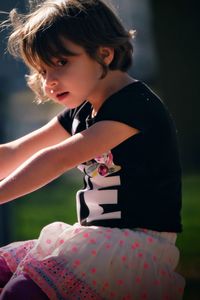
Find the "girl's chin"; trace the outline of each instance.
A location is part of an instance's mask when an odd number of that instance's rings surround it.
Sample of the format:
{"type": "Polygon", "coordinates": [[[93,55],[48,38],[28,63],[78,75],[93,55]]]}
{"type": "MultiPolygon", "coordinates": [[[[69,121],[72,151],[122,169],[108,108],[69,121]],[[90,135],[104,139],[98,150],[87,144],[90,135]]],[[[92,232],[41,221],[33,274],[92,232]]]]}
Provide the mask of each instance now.
{"type": "Polygon", "coordinates": [[[69,109],[74,109],[78,107],[86,101],[85,99],[77,101],[69,100],[71,99],[63,98],[61,101],[60,99],[58,100],[57,98],[52,100],[54,101],[54,102],[63,106],[67,107],[69,109]]]}

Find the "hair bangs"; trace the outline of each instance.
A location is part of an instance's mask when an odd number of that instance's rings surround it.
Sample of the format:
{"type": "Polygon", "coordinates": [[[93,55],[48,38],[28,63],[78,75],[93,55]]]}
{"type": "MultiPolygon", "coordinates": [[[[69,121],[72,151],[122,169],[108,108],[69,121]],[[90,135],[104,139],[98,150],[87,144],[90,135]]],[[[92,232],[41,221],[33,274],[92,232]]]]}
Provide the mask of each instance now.
{"type": "Polygon", "coordinates": [[[65,43],[67,39],[67,34],[61,31],[59,27],[54,25],[50,26],[41,29],[37,32],[32,35],[31,33],[27,35],[24,39],[23,44],[23,48],[22,50],[24,59],[27,65],[35,69],[38,69],[38,66],[43,65],[53,66],[53,58],[62,58],[68,56],[73,56],[78,55],[69,49],[68,49],[65,43]]]}

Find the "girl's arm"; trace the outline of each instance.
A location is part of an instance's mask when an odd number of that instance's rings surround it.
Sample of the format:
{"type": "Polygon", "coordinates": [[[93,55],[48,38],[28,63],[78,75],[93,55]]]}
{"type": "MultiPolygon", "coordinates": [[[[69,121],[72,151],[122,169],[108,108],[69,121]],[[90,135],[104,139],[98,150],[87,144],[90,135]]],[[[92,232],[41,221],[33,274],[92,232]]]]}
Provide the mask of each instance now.
{"type": "Polygon", "coordinates": [[[44,126],[39,129],[32,132],[12,142],[0,145],[0,180],[6,177],[14,170],[26,160],[35,153],[40,150],[47,147],[52,145],[57,144],[70,136],[63,128],[60,124],[56,117],[49,122],[44,126]]]}
{"type": "Polygon", "coordinates": [[[65,172],[81,163],[89,160],[113,148],[125,140],[138,132],[138,130],[121,123],[113,121],[100,121],[92,126],[88,129],[69,138],[58,144],[46,148],[39,151],[31,157],[5,179],[0,184],[0,203],[4,203],[29,193],[45,185],[65,172]]]}

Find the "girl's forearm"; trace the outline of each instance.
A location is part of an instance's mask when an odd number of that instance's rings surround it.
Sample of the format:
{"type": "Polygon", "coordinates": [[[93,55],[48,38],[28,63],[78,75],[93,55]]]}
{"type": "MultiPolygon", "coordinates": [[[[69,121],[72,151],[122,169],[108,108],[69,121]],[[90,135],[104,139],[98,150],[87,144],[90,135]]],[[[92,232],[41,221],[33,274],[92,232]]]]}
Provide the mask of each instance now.
{"type": "Polygon", "coordinates": [[[11,142],[0,145],[0,180],[7,177],[23,163],[27,160],[33,155],[39,151],[46,148],[59,143],[65,140],[70,136],[63,128],[58,121],[56,117],[42,127],[19,138],[11,142]]]}
{"type": "Polygon", "coordinates": [[[34,191],[45,185],[62,174],[63,174],[65,170],[62,165],[61,158],[56,151],[56,154],[54,150],[55,148],[52,147],[41,150],[34,155],[26,161],[12,173],[6,178],[0,182],[0,204],[5,203],[34,191]]]}
{"type": "Polygon", "coordinates": [[[27,147],[23,149],[18,149],[21,148],[17,146],[17,143],[13,142],[9,143],[0,145],[0,181],[8,176],[15,170],[25,161],[32,155],[31,151],[29,151],[28,152],[27,147]]]}
{"type": "Polygon", "coordinates": [[[1,180],[7,176],[12,168],[12,161],[14,156],[12,155],[13,153],[12,149],[8,148],[6,144],[2,144],[1,146],[0,144],[0,180],[1,180]]]}

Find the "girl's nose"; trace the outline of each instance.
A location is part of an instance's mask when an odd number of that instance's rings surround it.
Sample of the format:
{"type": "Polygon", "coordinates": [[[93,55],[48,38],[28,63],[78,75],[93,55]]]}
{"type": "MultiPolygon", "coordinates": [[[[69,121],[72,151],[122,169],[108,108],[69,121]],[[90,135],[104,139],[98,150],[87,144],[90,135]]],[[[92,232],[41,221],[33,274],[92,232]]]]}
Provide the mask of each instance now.
{"type": "Polygon", "coordinates": [[[54,75],[52,74],[47,74],[45,79],[45,83],[46,87],[51,88],[55,87],[58,83],[58,81],[54,75]]]}

